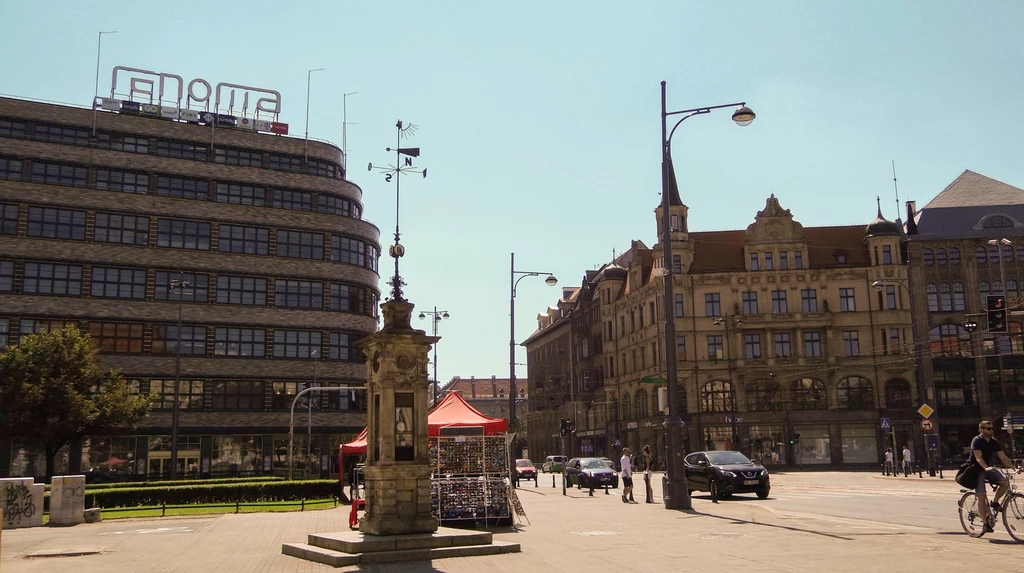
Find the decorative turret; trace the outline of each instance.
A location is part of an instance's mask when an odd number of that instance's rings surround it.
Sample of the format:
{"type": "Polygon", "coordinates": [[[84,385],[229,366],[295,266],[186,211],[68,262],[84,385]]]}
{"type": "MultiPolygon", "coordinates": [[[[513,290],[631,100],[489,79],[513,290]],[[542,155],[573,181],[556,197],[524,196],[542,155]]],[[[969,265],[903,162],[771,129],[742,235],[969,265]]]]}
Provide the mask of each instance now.
{"type": "Polygon", "coordinates": [[[876,198],[878,205],[877,218],[866,227],[866,233],[868,237],[883,236],[892,236],[890,235],[901,236],[900,227],[897,223],[885,219],[881,211],[880,202],[880,198],[876,198]]]}

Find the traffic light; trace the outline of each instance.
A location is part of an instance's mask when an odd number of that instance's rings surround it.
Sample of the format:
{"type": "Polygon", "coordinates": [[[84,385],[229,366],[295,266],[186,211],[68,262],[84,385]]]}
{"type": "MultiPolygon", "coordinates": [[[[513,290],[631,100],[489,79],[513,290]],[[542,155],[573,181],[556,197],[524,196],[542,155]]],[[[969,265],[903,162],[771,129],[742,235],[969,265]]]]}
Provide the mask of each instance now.
{"type": "Polygon", "coordinates": [[[572,421],[568,419],[561,419],[561,436],[565,436],[573,432],[572,421]]]}
{"type": "Polygon", "coordinates": [[[990,333],[1007,333],[1006,306],[1005,296],[1001,295],[988,295],[986,309],[987,313],[988,329],[990,333]]]}
{"type": "Polygon", "coordinates": [[[799,443],[800,434],[799,433],[795,433],[791,436],[790,443],[791,445],[795,445],[799,443]]]}

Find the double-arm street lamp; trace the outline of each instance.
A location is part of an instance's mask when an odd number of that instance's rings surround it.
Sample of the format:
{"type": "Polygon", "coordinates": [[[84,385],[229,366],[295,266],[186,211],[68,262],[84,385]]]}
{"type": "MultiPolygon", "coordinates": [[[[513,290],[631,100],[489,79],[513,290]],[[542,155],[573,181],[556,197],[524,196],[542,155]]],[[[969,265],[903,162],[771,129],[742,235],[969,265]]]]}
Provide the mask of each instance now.
{"type": "MultiPolygon", "coordinates": [[[[450,318],[448,311],[438,311],[436,305],[433,311],[422,311],[417,317],[423,321],[428,315],[432,317],[433,329],[433,336],[437,338],[438,325],[441,320],[450,318]]],[[[437,406],[438,400],[437,356],[437,344],[436,341],[433,345],[433,405],[437,406]]]]}
{"type": "Polygon", "coordinates": [[[666,81],[661,81],[661,151],[662,155],[661,176],[662,207],[663,213],[661,240],[663,252],[663,265],[665,274],[663,310],[665,323],[665,339],[666,375],[668,390],[669,412],[664,424],[666,431],[668,452],[667,475],[663,483],[665,506],[669,509],[691,509],[691,505],[684,473],[682,445],[682,419],[679,410],[675,345],[675,325],[673,285],[673,261],[671,253],[670,177],[674,177],[674,172],[671,168],[671,139],[679,125],[685,120],[695,115],[706,114],[716,109],[736,108],[732,115],[732,120],[741,126],[749,125],[755,118],[755,113],[742,102],[668,112],[666,106],[666,81]],[[682,115],[669,132],[667,124],[669,116],[682,115]]]}
{"type": "Polygon", "coordinates": [[[518,436],[515,436],[517,389],[516,391],[515,354],[516,343],[515,338],[515,304],[516,288],[520,280],[529,276],[538,276],[547,275],[545,283],[550,286],[557,284],[557,278],[550,272],[519,271],[515,269],[514,253],[511,253],[510,278],[510,338],[509,345],[510,359],[509,366],[510,370],[509,381],[509,431],[514,437],[514,442],[510,452],[510,461],[509,470],[511,476],[515,466],[515,461],[520,453],[518,436]]]}
{"type": "Polygon", "coordinates": [[[182,336],[182,303],[186,293],[191,294],[188,290],[192,284],[187,280],[180,279],[171,281],[169,291],[177,296],[178,304],[178,320],[176,336],[175,383],[173,395],[171,448],[170,457],[171,466],[170,471],[170,479],[177,479],[178,451],[178,439],[180,411],[180,371],[182,336]]]}

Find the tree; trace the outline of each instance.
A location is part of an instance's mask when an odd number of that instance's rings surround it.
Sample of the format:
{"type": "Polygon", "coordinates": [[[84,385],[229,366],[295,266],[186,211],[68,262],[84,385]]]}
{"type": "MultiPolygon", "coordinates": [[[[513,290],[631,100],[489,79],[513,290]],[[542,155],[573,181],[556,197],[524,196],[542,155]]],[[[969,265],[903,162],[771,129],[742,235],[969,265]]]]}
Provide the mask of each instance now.
{"type": "Polygon", "coordinates": [[[7,435],[31,437],[42,442],[45,448],[47,477],[54,475],[54,459],[60,449],[74,440],[90,435],[102,435],[115,431],[133,428],[137,421],[149,413],[150,398],[132,393],[120,372],[102,368],[97,355],[98,351],[91,337],[70,326],[61,331],[21,336],[18,346],[11,346],[0,352],[0,432],[7,435]]]}

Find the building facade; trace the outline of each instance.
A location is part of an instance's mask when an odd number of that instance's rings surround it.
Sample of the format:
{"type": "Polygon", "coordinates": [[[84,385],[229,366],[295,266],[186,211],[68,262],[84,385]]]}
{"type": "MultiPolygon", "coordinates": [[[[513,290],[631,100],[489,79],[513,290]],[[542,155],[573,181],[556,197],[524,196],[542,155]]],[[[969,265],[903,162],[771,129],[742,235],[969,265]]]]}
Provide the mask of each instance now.
{"type": "MultiPolygon", "coordinates": [[[[486,416],[497,418],[508,418],[510,402],[509,398],[510,382],[509,378],[498,378],[493,375],[489,378],[477,378],[473,376],[466,378],[455,376],[443,385],[441,395],[443,400],[444,393],[456,392],[474,408],[486,416]]],[[[528,409],[529,396],[526,382],[517,379],[517,389],[516,408],[517,420],[525,420],[524,416],[528,409]]]]}
{"type": "MultiPolygon", "coordinates": [[[[0,347],[17,343],[18,336],[72,325],[95,337],[105,367],[120,369],[135,390],[153,397],[153,411],[131,436],[94,436],[72,446],[61,461],[65,469],[155,476],[168,474],[176,366],[180,355],[178,475],[236,475],[287,471],[289,411],[296,394],[308,386],[363,387],[366,365],[353,343],[377,329],[379,230],[363,218],[360,188],[346,178],[341,150],[329,144],[233,128],[142,116],[126,103],[120,114],[0,97],[0,347]]],[[[360,391],[322,392],[300,402],[295,452],[304,472],[327,475],[337,446],[365,426],[365,401],[360,391]]],[[[0,475],[40,475],[45,465],[30,436],[0,436],[0,475]]]]}
{"type": "MultiPolygon", "coordinates": [[[[687,209],[674,192],[671,201],[675,339],[671,346],[677,357],[680,410],[685,424],[684,449],[737,449],[768,465],[878,464],[895,437],[880,428],[880,417],[893,420],[896,441],[923,452],[923,441],[913,413],[918,404],[914,360],[915,350],[900,227],[881,216],[867,226],[803,228],[773,195],[746,230],[688,233],[687,209]]],[[[527,342],[531,392],[549,379],[554,366],[536,359],[534,349],[549,343],[542,333],[566,321],[575,328],[565,369],[569,371],[576,403],[561,408],[574,413],[577,421],[569,455],[591,454],[616,458],[621,447],[650,445],[660,465],[665,461],[664,417],[665,369],[663,248],[634,241],[629,250],[597,271],[587,273],[579,290],[564,305],[558,319],[542,316],[538,329],[527,342]]],[[[555,454],[553,443],[538,440],[539,456],[555,454]]],[[[661,206],[656,211],[660,237],[661,206]]]]}
{"type": "MultiPolygon", "coordinates": [[[[921,353],[920,373],[925,384],[927,401],[936,408],[942,456],[947,460],[965,453],[981,419],[993,420],[998,430],[1005,414],[1024,415],[1024,355],[1020,312],[1024,307],[1024,275],[1020,273],[1024,257],[1024,190],[966,170],[922,209],[908,202],[908,244],[914,305],[914,322],[918,339],[927,342],[921,353]],[[1006,334],[990,332],[985,307],[990,295],[1005,295],[1009,312],[1006,334]],[[969,331],[965,326],[977,325],[969,331]]],[[[1003,440],[1010,446],[1010,435],[1002,434],[1003,440]]]]}

